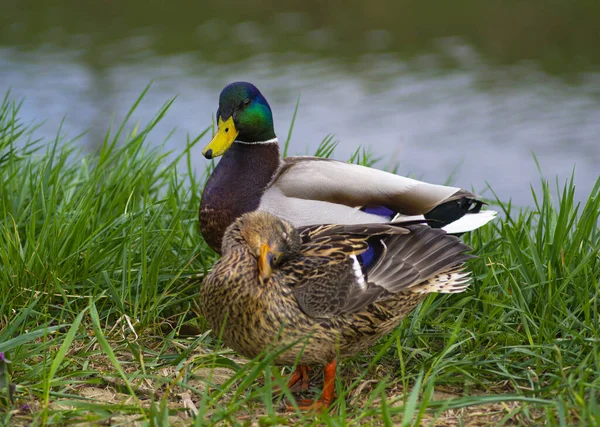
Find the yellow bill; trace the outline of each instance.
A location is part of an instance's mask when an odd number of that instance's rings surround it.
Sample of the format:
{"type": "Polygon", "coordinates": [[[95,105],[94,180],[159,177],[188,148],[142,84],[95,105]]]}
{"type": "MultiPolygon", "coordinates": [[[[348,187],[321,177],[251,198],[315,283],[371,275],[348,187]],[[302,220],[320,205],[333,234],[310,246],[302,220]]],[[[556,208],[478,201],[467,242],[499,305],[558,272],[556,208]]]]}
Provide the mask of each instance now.
{"type": "Polygon", "coordinates": [[[224,122],[220,116],[218,122],[218,128],[217,132],[210,143],[205,148],[202,153],[208,160],[223,155],[233,143],[239,133],[236,129],[233,121],[233,117],[231,117],[224,122]]]}
{"type": "Polygon", "coordinates": [[[271,264],[273,258],[273,254],[269,245],[263,244],[261,247],[258,262],[259,277],[261,281],[266,281],[270,277],[272,273],[272,269],[271,264]]]}

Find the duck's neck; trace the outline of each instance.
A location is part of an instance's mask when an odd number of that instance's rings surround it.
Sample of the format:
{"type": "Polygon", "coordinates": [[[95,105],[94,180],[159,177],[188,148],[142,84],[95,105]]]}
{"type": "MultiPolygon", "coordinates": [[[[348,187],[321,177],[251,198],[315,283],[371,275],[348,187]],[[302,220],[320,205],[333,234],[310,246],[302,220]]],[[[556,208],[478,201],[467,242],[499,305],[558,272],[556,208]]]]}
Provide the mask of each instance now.
{"type": "Polygon", "coordinates": [[[281,162],[277,140],[267,143],[234,143],[227,151],[218,164],[208,180],[203,193],[200,209],[200,227],[203,237],[210,247],[219,253],[222,238],[226,228],[237,218],[243,214],[257,209],[264,191],[279,167],[281,162]]]}

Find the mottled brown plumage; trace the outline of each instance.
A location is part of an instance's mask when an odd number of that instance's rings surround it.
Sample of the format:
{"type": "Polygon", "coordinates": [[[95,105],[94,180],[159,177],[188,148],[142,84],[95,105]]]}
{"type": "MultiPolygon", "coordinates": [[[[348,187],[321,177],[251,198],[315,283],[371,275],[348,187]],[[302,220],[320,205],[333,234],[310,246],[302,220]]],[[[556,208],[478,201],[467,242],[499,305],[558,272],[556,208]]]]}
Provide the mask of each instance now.
{"type": "MultiPolygon", "coordinates": [[[[326,365],[326,388],[318,406],[328,406],[332,396],[336,357],[348,357],[372,345],[381,337],[389,332],[430,292],[460,292],[468,286],[468,275],[463,273],[464,262],[473,256],[465,254],[470,248],[455,237],[421,224],[396,225],[378,224],[312,226],[296,229],[291,224],[265,212],[251,212],[243,215],[228,228],[222,243],[222,257],[204,281],[200,295],[202,312],[214,332],[220,334],[224,343],[246,357],[253,358],[262,352],[290,346],[274,359],[278,365],[326,365]]],[[[303,376],[296,374],[296,381],[303,376]]]]}

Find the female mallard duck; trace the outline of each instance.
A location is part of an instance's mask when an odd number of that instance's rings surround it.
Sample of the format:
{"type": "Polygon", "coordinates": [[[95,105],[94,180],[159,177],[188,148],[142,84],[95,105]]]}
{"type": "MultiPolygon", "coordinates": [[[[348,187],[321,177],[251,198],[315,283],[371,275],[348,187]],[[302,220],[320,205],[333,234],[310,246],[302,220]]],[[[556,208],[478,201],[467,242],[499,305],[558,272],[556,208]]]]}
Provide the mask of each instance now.
{"type": "Polygon", "coordinates": [[[322,397],[317,401],[300,401],[299,406],[304,409],[328,407],[333,398],[336,357],[348,357],[372,345],[378,339],[392,330],[429,292],[460,292],[468,286],[468,273],[463,272],[464,262],[473,257],[465,252],[471,249],[454,236],[415,221],[396,224],[315,225],[297,229],[290,223],[266,212],[257,211],[241,215],[226,231],[222,245],[222,257],[204,280],[200,294],[201,311],[214,332],[220,331],[224,343],[246,357],[253,358],[265,350],[280,350],[275,359],[276,364],[289,365],[300,364],[289,381],[289,387],[299,382],[304,390],[308,387],[307,366],[325,365],[322,397]]]}
{"type": "Polygon", "coordinates": [[[258,210],[267,211],[289,221],[295,226],[330,223],[343,224],[388,223],[398,214],[412,216],[425,214],[433,226],[444,227],[450,233],[470,231],[486,223],[494,217],[494,211],[480,211],[483,202],[476,200],[474,194],[459,188],[429,184],[371,168],[332,160],[310,157],[291,157],[281,159],[270,106],[265,98],[253,84],[237,81],[225,87],[221,93],[217,112],[218,132],[202,153],[209,159],[224,155],[207,182],[203,193],[199,215],[201,231],[208,245],[218,252],[226,228],[243,213],[258,210]]]}

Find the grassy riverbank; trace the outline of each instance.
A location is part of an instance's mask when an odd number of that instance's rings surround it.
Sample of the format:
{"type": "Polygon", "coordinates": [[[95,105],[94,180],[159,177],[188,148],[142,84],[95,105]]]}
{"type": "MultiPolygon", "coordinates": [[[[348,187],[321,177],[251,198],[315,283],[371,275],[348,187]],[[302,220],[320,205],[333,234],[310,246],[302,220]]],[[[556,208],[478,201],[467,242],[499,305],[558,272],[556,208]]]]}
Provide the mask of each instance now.
{"type": "Polygon", "coordinates": [[[600,325],[599,306],[600,256],[600,179],[586,201],[574,201],[574,182],[558,183],[558,189],[544,181],[541,192],[532,193],[531,209],[519,210],[499,201],[490,201],[505,217],[465,237],[479,258],[469,262],[476,280],[467,292],[450,296],[431,296],[389,337],[370,350],[342,363],[337,384],[338,399],[331,412],[319,416],[281,411],[281,399],[271,394],[271,370],[277,383],[286,381],[270,364],[269,354],[248,363],[214,341],[197,313],[196,299],[202,276],[217,259],[202,241],[197,225],[197,207],[207,173],[193,174],[188,150],[175,158],[162,149],[149,149],[152,128],[165,112],[168,104],[147,127],[133,131],[129,124],[109,132],[98,154],[78,153],[77,142],[36,141],[35,129],[25,127],[18,119],[18,106],[6,98],[0,113],[0,350],[8,362],[0,361],[0,424],[19,425],[50,423],[129,423],[137,420],[148,425],[271,424],[286,423],[342,425],[382,424],[386,425],[496,423],[600,424],[600,325]]]}

